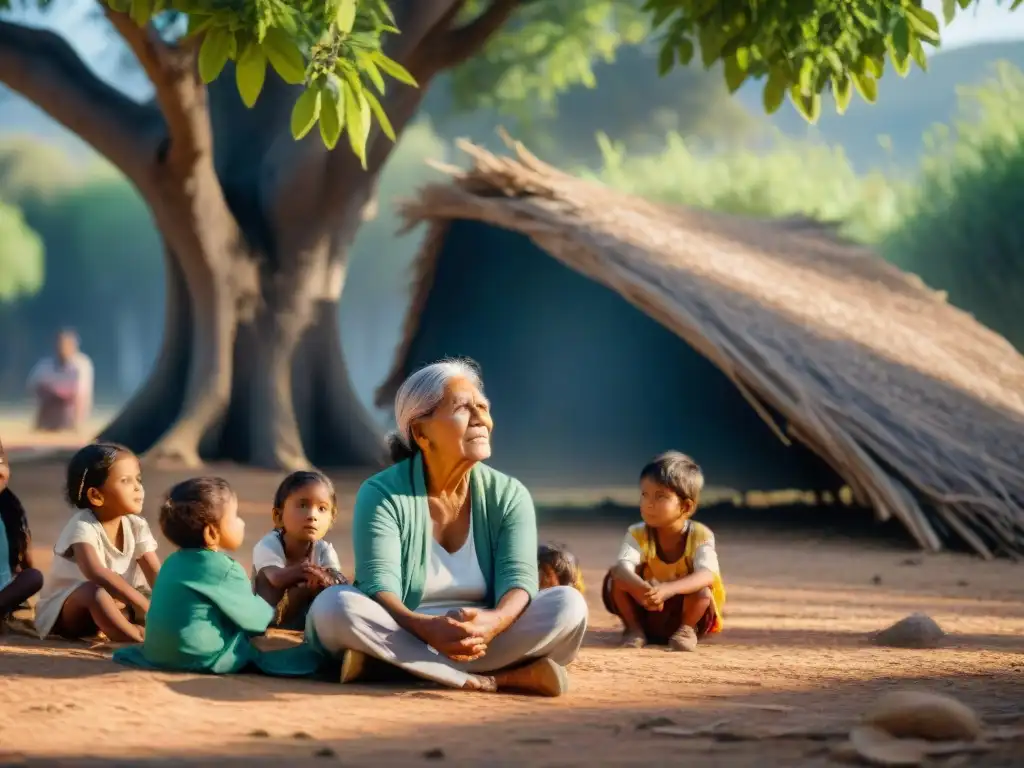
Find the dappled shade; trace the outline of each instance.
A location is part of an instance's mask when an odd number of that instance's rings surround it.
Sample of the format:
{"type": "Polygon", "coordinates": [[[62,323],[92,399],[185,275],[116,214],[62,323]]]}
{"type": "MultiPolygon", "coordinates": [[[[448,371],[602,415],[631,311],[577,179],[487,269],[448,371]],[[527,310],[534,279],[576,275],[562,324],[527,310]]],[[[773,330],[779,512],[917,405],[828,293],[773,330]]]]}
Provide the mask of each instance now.
{"type": "MultiPolygon", "coordinates": [[[[468,173],[452,169],[454,184],[430,186],[403,210],[410,223],[431,222],[424,250],[417,262],[412,303],[392,373],[377,394],[384,404],[410,369],[435,354],[479,354],[498,409],[508,408],[510,423],[520,417],[500,400],[500,388],[530,388],[535,399],[553,398],[533,407],[533,415],[559,418],[549,472],[568,460],[568,436],[588,425],[573,445],[577,455],[601,456],[604,470],[621,456],[634,473],[639,453],[670,437],[673,446],[696,453],[706,445],[713,472],[727,456],[725,431],[698,439],[682,425],[693,417],[668,396],[670,386],[702,368],[624,312],[612,319],[613,303],[599,292],[564,283],[525,248],[495,247],[497,234],[478,240],[472,270],[462,225],[450,227],[450,221],[473,220],[524,235],[556,260],[618,294],[712,362],[779,437],[775,446],[744,417],[729,413],[740,408],[711,395],[703,421],[728,423],[736,457],[731,474],[761,484],[753,466],[772,472],[783,442],[795,438],[829,464],[881,520],[895,515],[925,549],[940,550],[944,541],[965,543],[983,555],[1024,551],[1024,401],[1024,360],[1007,341],[946,303],[946,298],[862,248],[843,242],[830,228],[799,220],[770,222],[655,204],[576,179],[540,162],[518,145],[518,159],[499,158],[463,142],[475,163],[468,173]],[[669,407],[672,421],[655,427],[656,415],[625,431],[621,449],[597,445],[620,439],[614,427],[603,433],[573,407],[589,411],[601,401],[600,380],[618,399],[635,386],[623,406],[632,418],[643,418],[646,396],[655,409],[669,407]],[[648,388],[640,375],[602,369],[602,364],[649,366],[650,371],[668,373],[660,388],[648,388]],[[571,318],[577,296],[595,335],[608,343],[603,352],[571,318]],[[456,312],[465,325],[481,322],[484,329],[440,335],[456,312]],[[514,289],[529,284],[530,300],[560,300],[560,308],[531,307],[514,289]],[[513,285],[506,268],[490,261],[521,259],[513,285]],[[473,311],[482,296],[499,301],[508,307],[473,311]],[[549,377],[533,366],[538,358],[559,372],[549,377]],[[611,326],[634,323],[636,338],[611,326]],[[499,277],[511,281],[497,289],[484,284],[499,277]],[[752,461],[759,445],[764,447],[763,465],[752,461]],[[665,346],[665,357],[650,358],[652,348],[665,346]],[[562,329],[543,321],[557,313],[562,329]],[[530,330],[513,334],[512,320],[530,330]],[[526,351],[535,345],[542,351],[534,358],[526,351]],[[504,316],[507,328],[493,331],[504,316]]],[[[528,449],[523,436],[519,448],[508,425],[510,461],[528,449]]],[[[716,386],[706,367],[699,394],[708,396],[716,386]]],[[[549,425],[529,424],[540,447],[549,425]]],[[[531,400],[530,390],[510,395],[518,405],[531,400]]],[[[793,455],[789,470],[813,466],[793,455]]]]}

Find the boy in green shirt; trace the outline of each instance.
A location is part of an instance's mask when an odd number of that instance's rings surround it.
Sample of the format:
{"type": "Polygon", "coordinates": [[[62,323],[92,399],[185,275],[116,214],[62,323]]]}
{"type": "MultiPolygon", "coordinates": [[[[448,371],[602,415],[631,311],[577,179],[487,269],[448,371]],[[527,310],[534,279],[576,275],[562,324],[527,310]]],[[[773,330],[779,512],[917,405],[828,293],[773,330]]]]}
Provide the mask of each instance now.
{"type": "Polygon", "coordinates": [[[153,589],[143,644],[116,650],[114,660],[128,665],[171,671],[225,674],[241,672],[251,665],[265,674],[281,676],[306,676],[317,672],[323,657],[306,644],[276,651],[260,651],[252,645],[250,638],[264,633],[274,616],[274,608],[253,592],[252,585],[241,565],[225,553],[239,549],[244,539],[244,521],[238,516],[236,496],[227,482],[221,478],[207,477],[184,481],[173,487],[161,509],[160,524],[163,534],[180,549],[165,560],[153,589]]]}

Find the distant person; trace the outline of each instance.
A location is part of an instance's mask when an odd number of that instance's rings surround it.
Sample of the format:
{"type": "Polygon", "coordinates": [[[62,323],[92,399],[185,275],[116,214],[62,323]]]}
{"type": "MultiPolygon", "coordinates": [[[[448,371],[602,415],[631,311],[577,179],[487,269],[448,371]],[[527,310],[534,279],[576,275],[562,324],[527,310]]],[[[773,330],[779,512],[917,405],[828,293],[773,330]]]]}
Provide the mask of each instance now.
{"type": "Polygon", "coordinates": [[[605,608],[624,623],[623,647],[641,648],[648,643],[667,644],[675,651],[695,651],[701,637],[721,630],[725,595],[713,534],[709,528],[691,519],[697,509],[704,480],[701,469],[689,456],[671,450],[659,456],[642,468],[640,479],[642,522],[630,527],[622,544],[616,565],[606,575],[602,592],[605,608]]]}
{"type": "Polygon", "coordinates": [[[80,351],[78,335],[72,330],[64,330],[58,333],[55,354],[39,361],[29,374],[28,387],[37,400],[36,429],[42,431],[77,431],[83,427],[91,414],[94,382],[94,369],[91,359],[80,351]]]}
{"type": "Polygon", "coordinates": [[[25,511],[19,499],[9,488],[10,468],[2,442],[0,442],[0,630],[5,619],[43,587],[42,573],[34,568],[31,555],[31,535],[25,511]]]}
{"type": "Polygon", "coordinates": [[[314,598],[327,587],[349,583],[341,571],[339,559],[333,545],[323,539],[334,524],[337,515],[336,492],[330,479],[318,471],[297,471],[287,476],[277,489],[273,504],[274,529],[257,542],[252,554],[254,591],[277,610],[271,626],[292,630],[304,630],[309,606],[314,598]]]}

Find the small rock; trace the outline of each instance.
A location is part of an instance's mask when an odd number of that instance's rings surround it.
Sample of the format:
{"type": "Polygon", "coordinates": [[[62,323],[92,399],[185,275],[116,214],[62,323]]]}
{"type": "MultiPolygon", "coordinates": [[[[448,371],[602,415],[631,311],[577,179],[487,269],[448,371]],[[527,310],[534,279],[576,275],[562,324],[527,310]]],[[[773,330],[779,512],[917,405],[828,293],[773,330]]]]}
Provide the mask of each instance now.
{"type": "Polygon", "coordinates": [[[960,580],[956,583],[958,587],[968,587],[970,583],[966,580],[960,580]]]}
{"type": "Polygon", "coordinates": [[[868,709],[863,718],[864,724],[898,739],[914,739],[932,741],[961,742],[971,742],[979,739],[983,731],[983,725],[978,715],[970,708],[950,696],[924,691],[894,691],[884,695],[868,709]]]}
{"type": "Polygon", "coordinates": [[[880,646],[910,649],[929,649],[938,647],[946,633],[932,618],[922,613],[915,613],[897,622],[891,626],[872,635],[871,639],[873,643],[880,646]]]}
{"type": "Polygon", "coordinates": [[[294,733],[291,737],[297,740],[312,740],[313,737],[309,734],[303,731],[299,731],[294,733]]]}
{"type": "Polygon", "coordinates": [[[553,743],[553,740],[549,738],[538,737],[536,738],[524,738],[518,740],[520,744],[529,745],[549,745],[553,743]]]}
{"type": "Polygon", "coordinates": [[[923,562],[921,558],[907,558],[901,562],[901,566],[910,567],[920,566],[923,562]]]}
{"type": "Polygon", "coordinates": [[[430,760],[444,760],[446,757],[444,750],[440,748],[434,748],[423,753],[423,758],[430,760]]]}
{"type": "Polygon", "coordinates": [[[257,738],[267,738],[270,736],[269,732],[263,729],[257,729],[252,731],[248,734],[250,737],[257,738]]]}
{"type": "Polygon", "coordinates": [[[313,752],[313,756],[319,758],[332,758],[338,756],[335,750],[329,747],[322,747],[313,752]]]}
{"type": "Polygon", "coordinates": [[[877,574],[872,577],[872,584],[877,585],[875,586],[883,584],[882,583],[882,577],[877,574]]]}

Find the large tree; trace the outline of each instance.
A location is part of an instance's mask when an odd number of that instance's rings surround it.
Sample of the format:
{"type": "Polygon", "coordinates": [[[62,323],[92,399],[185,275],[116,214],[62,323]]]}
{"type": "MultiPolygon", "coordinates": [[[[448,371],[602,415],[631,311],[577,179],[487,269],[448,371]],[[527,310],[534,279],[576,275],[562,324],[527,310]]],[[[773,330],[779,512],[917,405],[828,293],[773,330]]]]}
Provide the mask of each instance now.
{"type": "MultiPolygon", "coordinates": [[[[842,111],[853,88],[872,101],[887,56],[902,73],[913,59],[925,66],[924,44],[938,44],[938,21],[915,0],[415,0],[108,0],[98,3],[153,85],[154,100],[140,104],[99,78],[66,41],[52,32],[0,20],[0,81],[28,98],[95,148],[121,170],[148,203],[166,248],[167,310],[163,346],[148,382],[107,429],[107,436],[156,455],[196,464],[202,455],[274,467],[362,463],[379,457],[380,437],[351,390],[339,341],[338,310],[350,243],[373,205],[377,176],[433,81],[450,70],[461,107],[523,105],[592,79],[591,61],[612,56],[618,45],[658,34],[661,71],[689,62],[697,48],[705,67],[721,61],[729,89],[763,76],[765,108],[774,112],[788,96],[811,121],[820,111],[821,93],[830,90],[842,111]],[[344,133],[348,146],[334,148],[344,133]]],[[[972,0],[945,0],[947,16],[972,0]]]]}

